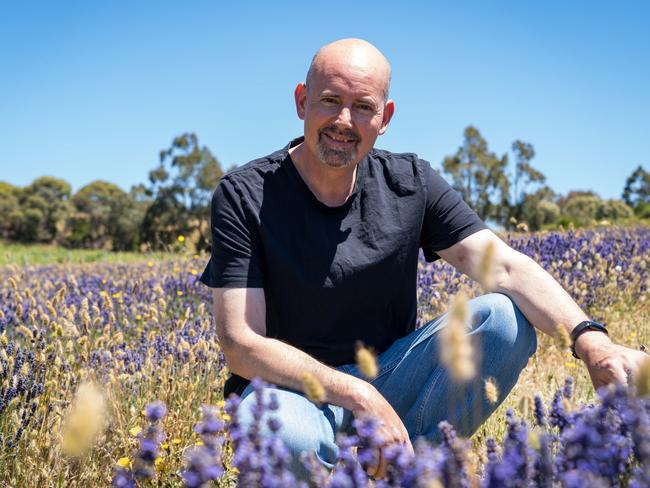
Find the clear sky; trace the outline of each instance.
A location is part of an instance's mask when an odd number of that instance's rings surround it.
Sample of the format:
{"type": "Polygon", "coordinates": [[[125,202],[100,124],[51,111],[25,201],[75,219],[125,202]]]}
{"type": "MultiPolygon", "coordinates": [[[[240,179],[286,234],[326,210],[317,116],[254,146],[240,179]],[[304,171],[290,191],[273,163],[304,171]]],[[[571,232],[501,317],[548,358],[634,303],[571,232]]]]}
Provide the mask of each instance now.
{"type": "Polygon", "coordinates": [[[480,129],[491,149],[501,154],[518,138],[533,144],[537,153],[533,164],[547,175],[550,186],[558,192],[591,188],[605,198],[619,198],[627,176],[640,164],[650,170],[650,2],[573,1],[451,2],[370,1],[318,2],[249,1],[245,2],[85,1],[40,1],[0,2],[0,179],[21,186],[44,174],[67,179],[75,190],[95,179],[109,180],[126,189],[147,179],[148,171],[158,164],[158,150],[168,147],[174,136],[193,130],[226,168],[272,152],[301,133],[302,126],[294,111],[293,89],[304,77],[311,57],[320,45],[342,37],[361,37],[377,45],[393,64],[392,91],[397,110],[387,133],[376,142],[380,148],[417,153],[436,167],[461,144],[463,129],[471,123],[480,129]]]}

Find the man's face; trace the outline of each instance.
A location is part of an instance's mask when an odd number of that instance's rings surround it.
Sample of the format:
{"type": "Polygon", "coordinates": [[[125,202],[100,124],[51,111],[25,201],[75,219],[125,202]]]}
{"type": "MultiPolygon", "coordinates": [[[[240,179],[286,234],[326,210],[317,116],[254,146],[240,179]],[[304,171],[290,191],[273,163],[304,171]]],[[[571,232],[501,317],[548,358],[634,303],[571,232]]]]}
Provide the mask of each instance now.
{"type": "Polygon", "coordinates": [[[300,83],[295,92],[298,115],[304,122],[305,145],[311,155],[323,163],[333,168],[341,168],[358,163],[372,149],[377,137],[385,132],[393,110],[393,101],[385,102],[384,95],[387,80],[382,72],[367,66],[351,64],[334,60],[323,64],[322,68],[315,72],[309,81],[309,86],[300,83]]]}

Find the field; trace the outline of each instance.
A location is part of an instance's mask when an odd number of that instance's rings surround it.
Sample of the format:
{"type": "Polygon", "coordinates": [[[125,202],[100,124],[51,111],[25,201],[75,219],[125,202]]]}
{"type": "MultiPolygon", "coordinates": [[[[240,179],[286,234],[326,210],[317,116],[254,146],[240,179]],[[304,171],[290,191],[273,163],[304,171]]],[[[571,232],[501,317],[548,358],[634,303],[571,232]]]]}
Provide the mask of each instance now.
{"type": "MultiPolygon", "coordinates": [[[[190,255],[160,256],[88,254],[45,248],[1,246],[0,275],[0,485],[21,487],[130,486],[198,486],[212,478],[211,486],[250,485],[248,479],[259,474],[264,486],[288,486],[282,448],[256,439],[256,433],[241,433],[231,423],[236,402],[222,402],[222,386],[227,375],[209,307],[209,291],[197,281],[207,256],[190,255]],[[236,433],[234,446],[226,432],[236,433]],[[251,463],[251,452],[260,459],[251,463]]],[[[650,404],[630,389],[604,389],[598,398],[582,365],[552,338],[540,335],[538,349],[508,399],[467,444],[449,433],[441,447],[419,446],[416,460],[394,452],[392,478],[376,486],[524,486],[516,480],[530,479],[530,486],[579,486],[650,486],[650,404]],[[542,403],[550,406],[540,421],[542,403]]],[[[650,312],[649,287],[650,228],[638,227],[506,236],[510,244],[540,262],[595,319],[606,322],[615,341],[637,348],[650,342],[650,312]]],[[[452,296],[462,291],[472,296],[481,292],[477,286],[445,264],[421,262],[419,276],[420,323],[444,311],[452,296]]],[[[314,481],[324,486],[367,486],[344,438],[341,465],[330,478],[314,469],[314,481]]],[[[359,425],[360,443],[372,446],[371,425],[359,425]]]]}

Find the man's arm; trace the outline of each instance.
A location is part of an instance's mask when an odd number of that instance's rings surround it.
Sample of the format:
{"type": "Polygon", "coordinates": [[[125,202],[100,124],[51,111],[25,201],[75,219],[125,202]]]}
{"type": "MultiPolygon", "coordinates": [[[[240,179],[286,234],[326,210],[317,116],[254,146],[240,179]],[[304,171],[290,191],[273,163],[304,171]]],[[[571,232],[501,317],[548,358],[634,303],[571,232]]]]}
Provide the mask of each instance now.
{"type": "Polygon", "coordinates": [[[380,393],[367,382],[324,365],[304,352],[290,345],[275,339],[265,337],[266,329],[266,311],[264,290],[260,288],[218,288],[213,290],[213,303],[218,335],[225,358],[231,371],[245,378],[259,377],[268,382],[294,390],[303,391],[302,376],[307,372],[312,374],[325,389],[328,403],[338,405],[351,411],[356,415],[368,414],[379,418],[385,426],[379,431],[388,443],[404,443],[410,447],[408,432],[396,413],[380,393]]]}
{"type": "MultiPolygon", "coordinates": [[[[558,324],[563,324],[570,333],[574,327],[588,317],[554,278],[529,257],[511,248],[490,230],[483,230],[471,235],[447,249],[437,252],[443,259],[474,280],[479,280],[480,263],[487,245],[492,242],[494,246],[493,270],[494,284],[494,291],[505,294],[511,298],[530,322],[537,328],[546,333],[553,335],[558,324]]],[[[644,353],[614,344],[607,335],[596,331],[587,331],[579,336],[575,344],[577,355],[585,361],[593,383],[597,387],[615,380],[626,383],[628,371],[635,371],[646,356],[644,353]]]]}

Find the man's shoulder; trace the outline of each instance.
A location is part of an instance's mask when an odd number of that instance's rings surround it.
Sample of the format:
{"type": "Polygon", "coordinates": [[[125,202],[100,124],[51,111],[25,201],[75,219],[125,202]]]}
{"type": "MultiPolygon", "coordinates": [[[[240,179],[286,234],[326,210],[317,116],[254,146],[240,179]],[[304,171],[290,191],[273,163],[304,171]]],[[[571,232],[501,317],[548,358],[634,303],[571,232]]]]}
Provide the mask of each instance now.
{"type": "Polygon", "coordinates": [[[378,165],[384,168],[382,172],[388,183],[415,190],[422,187],[424,183],[424,178],[425,166],[429,166],[429,163],[419,158],[417,154],[408,152],[400,153],[374,148],[369,155],[371,164],[378,165]]]}
{"type": "Polygon", "coordinates": [[[248,180],[252,178],[263,178],[266,173],[277,171],[280,167],[282,162],[286,157],[287,152],[286,149],[281,149],[268,155],[254,159],[246,163],[232,169],[223,176],[224,179],[237,180],[248,180]]]}

